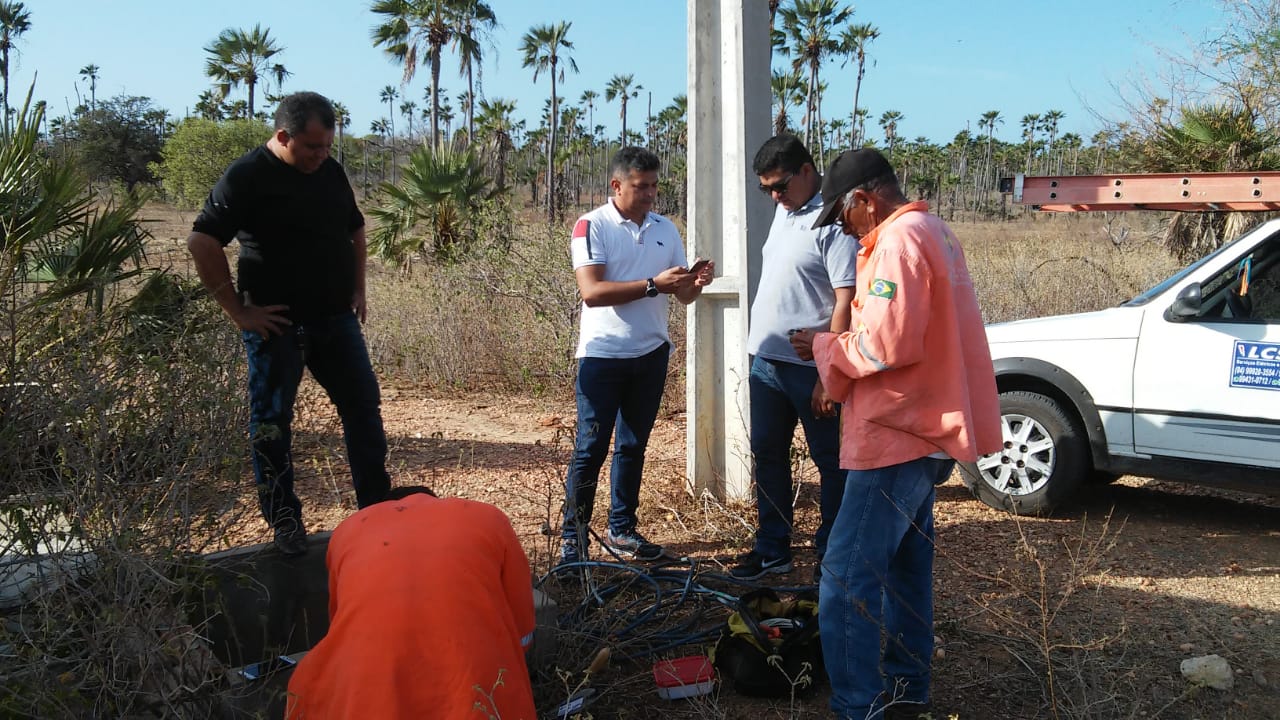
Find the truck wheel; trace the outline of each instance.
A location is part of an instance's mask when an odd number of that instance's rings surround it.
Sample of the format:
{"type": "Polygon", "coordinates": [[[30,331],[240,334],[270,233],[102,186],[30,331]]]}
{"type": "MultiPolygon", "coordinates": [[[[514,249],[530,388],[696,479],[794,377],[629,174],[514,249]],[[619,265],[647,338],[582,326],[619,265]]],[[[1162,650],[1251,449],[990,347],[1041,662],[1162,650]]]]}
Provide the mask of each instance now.
{"type": "Polygon", "coordinates": [[[961,463],[962,478],[975,497],[992,507],[1023,515],[1046,515],[1076,492],[1091,465],[1085,437],[1072,418],[1054,398],[1032,392],[1011,391],[1000,394],[1003,446],[1001,451],[979,458],[977,463],[961,463]]]}

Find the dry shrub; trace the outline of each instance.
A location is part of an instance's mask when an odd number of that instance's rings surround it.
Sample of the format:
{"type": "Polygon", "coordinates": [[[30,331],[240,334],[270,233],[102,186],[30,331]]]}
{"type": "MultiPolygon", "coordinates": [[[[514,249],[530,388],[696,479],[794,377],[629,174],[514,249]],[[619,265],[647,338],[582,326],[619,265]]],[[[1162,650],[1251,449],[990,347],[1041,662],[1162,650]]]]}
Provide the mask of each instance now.
{"type": "Polygon", "coordinates": [[[1154,240],[1146,239],[1145,220],[1139,216],[1107,217],[1069,214],[1032,216],[1015,222],[955,223],[953,227],[962,242],[986,322],[997,322],[1097,310],[1118,305],[1164,279],[1181,266],[1154,240]]]}
{"type": "MultiPolygon", "coordinates": [[[[366,331],[371,354],[383,381],[433,387],[531,394],[572,392],[579,301],[568,255],[568,229],[531,220],[513,224],[470,256],[450,263],[418,263],[407,274],[376,264],[370,270],[370,319],[366,331]]],[[[964,246],[986,321],[995,322],[1100,309],[1117,305],[1161,281],[1180,266],[1151,236],[1156,220],[1137,215],[1070,215],[1034,215],[1012,222],[953,223],[964,246]]],[[[686,308],[674,299],[671,303],[670,330],[674,348],[665,398],[667,411],[684,410],[686,308]]]]}
{"type": "Polygon", "coordinates": [[[576,287],[569,263],[567,239],[536,225],[516,225],[511,236],[492,241],[477,254],[451,263],[422,263],[403,274],[379,267],[369,277],[370,318],[366,330],[371,357],[384,381],[409,383],[437,388],[475,389],[537,394],[572,382],[573,355],[578,307],[576,287]]]}
{"type": "Polygon", "coordinates": [[[6,609],[0,639],[0,716],[45,717],[208,717],[218,709],[223,676],[179,600],[188,589],[180,579],[196,554],[214,548],[225,529],[237,521],[232,484],[238,484],[247,452],[240,346],[210,300],[190,308],[200,318],[165,344],[142,349],[126,344],[110,321],[63,308],[8,349],[0,391],[0,537],[4,558],[0,582],[10,583],[24,567],[37,569],[38,584],[28,587],[25,604],[6,609]],[[43,556],[38,565],[29,564],[37,552],[43,556]]]}

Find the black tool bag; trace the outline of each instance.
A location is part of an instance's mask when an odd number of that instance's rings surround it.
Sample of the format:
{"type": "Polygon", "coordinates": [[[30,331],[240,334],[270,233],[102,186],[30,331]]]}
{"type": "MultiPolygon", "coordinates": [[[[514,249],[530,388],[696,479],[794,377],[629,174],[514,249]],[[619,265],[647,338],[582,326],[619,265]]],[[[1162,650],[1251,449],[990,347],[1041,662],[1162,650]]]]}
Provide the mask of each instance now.
{"type": "Polygon", "coordinates": [[[773,589],[764,588],[750,592],[741,598],[711,652],[713,662],[721,674],[740,694],[758,697],[783,698],[810,695],[825,676],[819,634],[817,596],[810,592],[801,593],[789,600],[782,600],[773,589]]]}

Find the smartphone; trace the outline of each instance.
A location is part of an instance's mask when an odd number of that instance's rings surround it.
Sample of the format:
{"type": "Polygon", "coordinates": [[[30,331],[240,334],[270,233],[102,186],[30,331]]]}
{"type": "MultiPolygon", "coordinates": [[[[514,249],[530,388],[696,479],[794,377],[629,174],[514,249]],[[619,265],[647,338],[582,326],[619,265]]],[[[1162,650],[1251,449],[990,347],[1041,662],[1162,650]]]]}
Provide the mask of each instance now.
{"type": "Polygon", "coordinates": [[[281,655],[272,659],[246,665],[240,671],[241,676],[250,681],[258,680],[269,676],[283,670],[291,668],[297,664],[297,660],[286,655],[281,655]]]}
{"type": "Polygon", "coordinates": [[[699,259],[689,268],[688,272],[692,274],[696,274],[702,271],[711,261],[707,259],[699,259]]]}

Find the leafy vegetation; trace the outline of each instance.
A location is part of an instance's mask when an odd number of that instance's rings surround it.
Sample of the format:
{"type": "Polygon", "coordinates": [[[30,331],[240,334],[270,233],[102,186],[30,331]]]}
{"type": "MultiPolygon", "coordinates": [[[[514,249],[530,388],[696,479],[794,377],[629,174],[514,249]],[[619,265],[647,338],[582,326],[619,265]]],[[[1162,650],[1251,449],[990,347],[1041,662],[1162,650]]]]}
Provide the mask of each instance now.
{"type": "Polygon", "coordinates": [[[180,123],[165,143],[161,151],[162,162],[155,170],[163,179],[163,188],[167,197],[181,207],[192,208],[199,207],[228,165],[247,151],[267,141],[272,133],[269,127],[257,120],[235,120],[220,122],[196,118],[188,118],[180,123]]]}
{"type": "Polygon", "coordinates": [[[418,148],[408,159],[401,184],[384,184],[382,204],[368,212],[377,223],[368,238],[370,254],[408,270],[413,257],[447,259],[466,251],[475,242],[478,212],[495,196],[491,181],[483,172],[473,152],[469,150],[458,151],[447,147],[435,148],[425,145],[418,148]]]}

